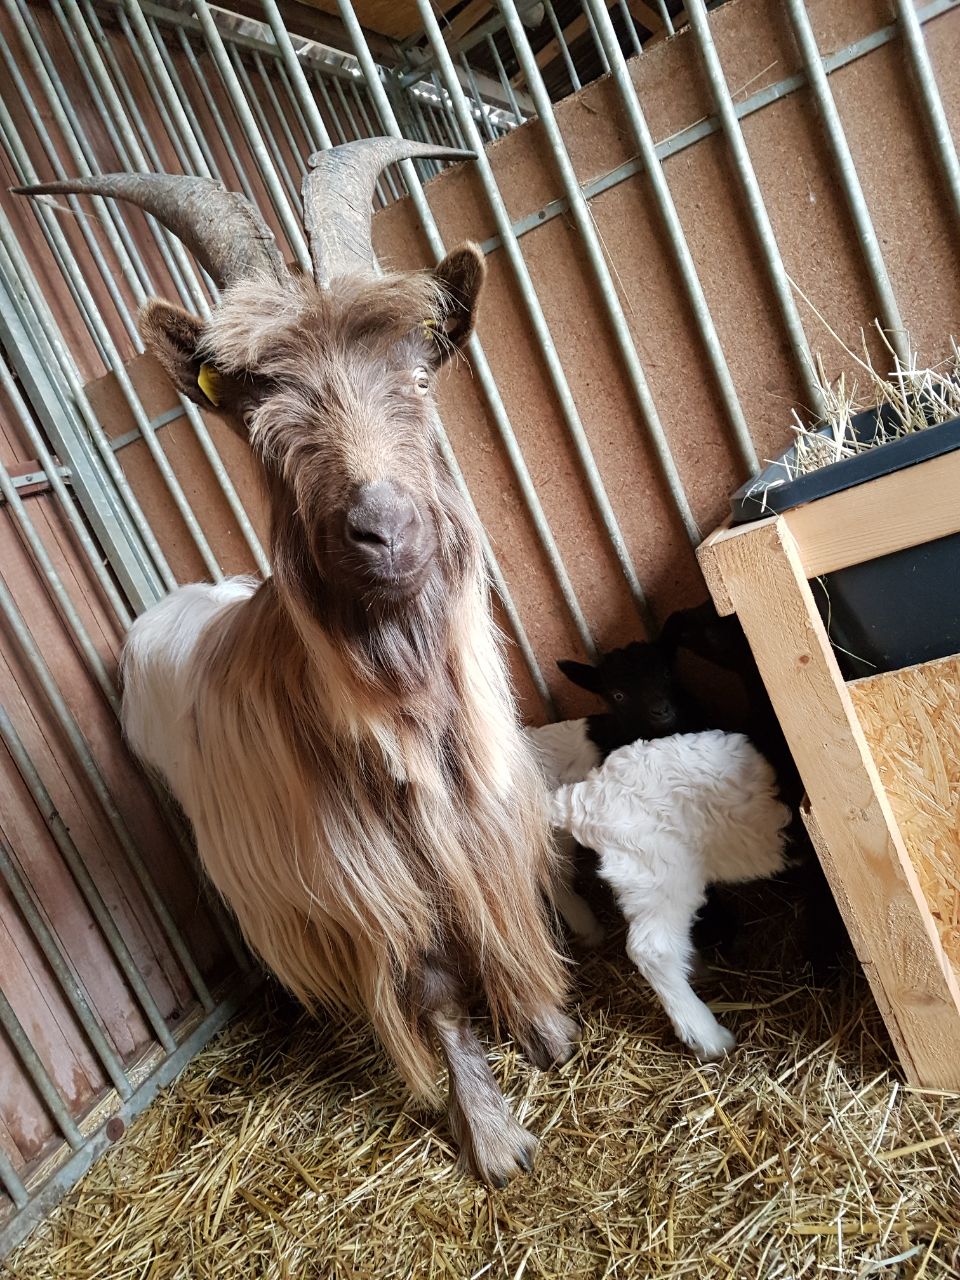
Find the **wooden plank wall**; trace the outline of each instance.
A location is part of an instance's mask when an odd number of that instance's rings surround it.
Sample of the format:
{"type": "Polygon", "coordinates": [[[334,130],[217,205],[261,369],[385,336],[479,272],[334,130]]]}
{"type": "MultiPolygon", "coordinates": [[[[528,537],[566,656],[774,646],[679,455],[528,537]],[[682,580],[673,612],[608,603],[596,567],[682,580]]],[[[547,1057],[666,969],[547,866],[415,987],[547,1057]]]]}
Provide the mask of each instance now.
{"type": "MultiPolygon", "coordinates": [[[[691,548],[663,490],[576,235],[562,216],[527,234],[521,242],[609,494],[658,618],[706,595],[691,548]]],[[[904,317],[925,361],[940,360],[960,327],[957,240],[897,43],[883,46],[830,77],[904,317]]],[[[695,514],[705,534],[724,516],[729,493],[744,478],[723,421],[696,331],[643,180],[635,177],[603,193],[591,206],[695,514]]],[[[722,141],[715,133],[667,160],[665,167],[759,454],[768,459],[785,445],[790,408],[804,401],[722,141]]],[[[802,89],[747,118],[743,127],[789,273],[823,318],[801,306],[807,331],[830,377],[855,372],[855,362],[827,329],[856,351],[876,312],[845,205],[838,191],[808,94],[802,89]]],[[[478,329],[571,576],[601,647],[634,639],[643,631],[587,493],[502,251],[489,255],[490,281],[478,329]]],[[[533,644],[563,713],[578,714],[584,702],[554,674],[553,660],[580,652],[474,380],[462,367],[445,378],[440,399],[444,420],[533,644]]],[[[225,963],[213,945],[192,877],[162,835],[153,803],[141,787],[5,512],[0,511],[0,567],[56,670],[143,847],[209,969],[225,963]]],[[[187,994],[118,859],[113,843],[32,684],[4,643],[0,688],[74,833],[100,875],[166,1011],[182,1008],[187,994]]],[[[9,760],[0,759],[2,828],[37,885],[125,1056],[146,1044],[146,1030],[113,973],[9,760]]],[[[16,968],[15,1002],[80,1110],[103,1083],[10,906],[0,898],[0,964],[16,968]]],[[[712,26],[729,82],[739,99],[795,73],[799,63],[779,6],[760,0],[735,0],[712,15],[712,26]]],[[[5,192],[15,175],[1,167],[0,200],[15,224],[111,437],[132,430],[130,414],[86,334],[28,209],[5,192]]],[[[655,139],[663,140],[712,115],[691,35],[684,33],[632,61],[632,72],[655,139]]],[[[634,154],[615,90],[603,80],[557,106],[557,116],[583,182],[610,172],[634,154]]],[[[226,569],[248,570],[251,559],[183,419],[161,430],[175,468],[226,569]]],[[[540,125],[534,121],[492,147],[490,157],[512,216],[525,217],[561,195],[540,125]]],[[[141,442],[117,453],[181,580],[205,575],[141,442]]],[[[106,656],[115,655],[118,637],[49,495],[29,503],[106,656]]],[[[430,183],[429,197],[448,243],[492,237],[494,226],[475,175],[459,168],[430,183]]],[[[888,0],[808,0],[821,51],[836,50],[892,22],[888,0]]],[[[0,1099],[0,1140],[17,1162],[39,1153],[51,1131],[31,1091],[21,1080],[0,1099]]],[[[150,361],[137,358],[70,219],[62,222],[152,415],[172,406],[172,396],[150,361]]],[[[413,209],[405,200],[376,215],[375,240],[383,261],[398,268],[423,265],[430,257],[413,209]]],[[[960,135],[960,11],[929,22],[925,30],[949,118],[960,135]]],[[[48,11],[35,12],[105,169],[116,166],[62,34],[48,11]]],[[[211,426],[240,489],[263,524],[256,484],[243,447],[212,417],[211,426]]],[[[6,96],[40,173],[50,169],[11,88],[6,96]]],[[[27,458],[6,405],[0,404],[3,457],[27,458]]],[[[138,214],[130,218],[162,292],[171,289],[138,214]]],[[[184,67],[192,102],[229,179],[231,168],[184,67]]],[[[520,663],[513,663],[525,713],[533,720],[542,713],[520,663]]],[[[136,98],[145,101],[138,71],[122,44],[114,42],[136,98]]],[[[213,73],[208,80],[228,120],[231,111],[213,73]]],[[[11,1078],[9,1050],[0,1042],[0,1076],[11,1078]]],[[[165,137],[156,136],[165,164],[178,168],[165,137]]]]}

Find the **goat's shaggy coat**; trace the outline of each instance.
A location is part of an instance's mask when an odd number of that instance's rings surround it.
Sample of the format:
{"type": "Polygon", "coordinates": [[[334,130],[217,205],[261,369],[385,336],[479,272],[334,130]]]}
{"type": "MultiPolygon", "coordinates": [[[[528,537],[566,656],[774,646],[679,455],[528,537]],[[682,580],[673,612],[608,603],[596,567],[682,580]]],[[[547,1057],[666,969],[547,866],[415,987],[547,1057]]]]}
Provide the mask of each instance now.
{"type": "Polygon", "coordinates": [[[366,1011],[408,1083],[419,1094],[433,1093],[437,1067],[422,1003],[426,961],[436,955],[459,982],[480,987],[494,1016],[528,1044],[538,1045],[566,989],[562,963],[553,948],[542,898],[551,878],[542,784],[516,717],[493,623],[476,522],[439,459],[430,401],[407,393],[408,368],[428,359],[427,344],[436,341],[422,322],[438,310],[437,288],[427,276],[338,281],[322,292],[307,281],[243,283],[228,292],[204,329],[200,356],[239,382],[250,369],[268,390],[245,416],[251,445],[264,464],[271,499],[273,577],[259,585],[248,579],[182,588],[136,621],[124,653],[124,727],[134,751],[165,776],[194,826],[202,863],[265,964],[303,1001],[366,1011]],[[400,459],[400,477],[429,513],[437,548],[416,596],[397,602],[388,593],[362,598],[341,589],[324,519],[345,500],[340,489],[381,454],[397,465],[397,434],[405,428],[428,442],[400,459]]]}

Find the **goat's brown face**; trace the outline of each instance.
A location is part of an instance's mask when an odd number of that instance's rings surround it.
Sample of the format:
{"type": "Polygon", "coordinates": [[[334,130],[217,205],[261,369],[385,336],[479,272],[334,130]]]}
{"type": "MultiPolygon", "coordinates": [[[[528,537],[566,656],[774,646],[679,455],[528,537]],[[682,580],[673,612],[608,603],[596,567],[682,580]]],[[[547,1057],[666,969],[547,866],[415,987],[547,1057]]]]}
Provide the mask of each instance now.
{"type": "Polygon", "coordinates": [[[205,325],[166,303],[151,303],[141,320],[145,339],[180,390],[208,408],[211,395],[264,464],[270,487],[274,562],[295,560],[302,575],[305,556],[326,592],[349,593],[362,600],[402,602],[417,595],[457,547],[456,513],[449,500],[452,489],[438,450],[434,379],[440,365],[470,334],[483,281],[483,256],[471,245],[450,254],[434,272],[402,276],[340,278],[325,291],[302,279],[283,284],[246,282],[231,289],[205,325]]]}

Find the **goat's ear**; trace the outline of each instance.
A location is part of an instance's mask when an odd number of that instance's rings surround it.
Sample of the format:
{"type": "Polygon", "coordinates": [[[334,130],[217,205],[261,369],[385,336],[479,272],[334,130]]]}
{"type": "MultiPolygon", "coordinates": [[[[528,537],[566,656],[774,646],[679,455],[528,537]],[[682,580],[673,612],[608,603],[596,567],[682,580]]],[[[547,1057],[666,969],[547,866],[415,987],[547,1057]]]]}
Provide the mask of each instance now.
{"type": "Polygon", "coordinates": [[[557,666],[564,676],[574,684],[593,693],[601,693],[599,673],[595,667],[585,664],[569,660],[557,660],[557,666]]]}
{"type": "Polygon", "coordinates": [[[202,360],[198,354],[204,321],[180,307],[159,299],[148,301],[140,312],[139,327],[145,346],[157,358],[176,390],[206,410],[219,410],[225,417],[232,418],[241,394],[241,383],[202,360]]]}
{"type": "Polygon", "coordinates": [[[481,249],[476,244],[468,242],[455,249],[444,258],[434,270],[434,278],[441,287],[445,302],[444,311],[440,327],[441,331],[437,333],[438,357],[441,362],[467,342],[473,332],[481,293],[486,275],[485,259],[481,249]]]}

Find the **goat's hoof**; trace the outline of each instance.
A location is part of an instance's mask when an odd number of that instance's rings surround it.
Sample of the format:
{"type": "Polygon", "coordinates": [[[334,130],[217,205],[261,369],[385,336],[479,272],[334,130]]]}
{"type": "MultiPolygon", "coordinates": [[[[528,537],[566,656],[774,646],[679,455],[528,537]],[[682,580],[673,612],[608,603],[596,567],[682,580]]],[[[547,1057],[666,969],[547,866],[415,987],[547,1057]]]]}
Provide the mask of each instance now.
{"type": "Polygon", "coordinates": [[[529,1174],[533,1170],[538,1142],[534,1135],[525,1129],[512,1117],[507,1117],[498,1129],[482,1136],[474,1134],[470,1152],[463,1154],[472,1174],[479,1180],[496,1189],[503,1189],[513,1177],[520,1173],[529,1174]]]}
{"type": "Polygon", "coordinates": [[[582,1034],[580,1027],[575,1021],[564,1014],[557,1012],[537,1023],[524,1038],[523,1047],[526,1055],[533,1065],[542,1071],[565,1065],[574,1056],[582,1034]]]}
{"type": "Polygon", "coordinates": [[[718,1024],[715,1031],[700,1041],[690,1042],[690,1047],[700,1062],[707,1062],[718,1061],[735,1049],[737,1041],[735,1036],[727,1029],[718,1024]]]}

